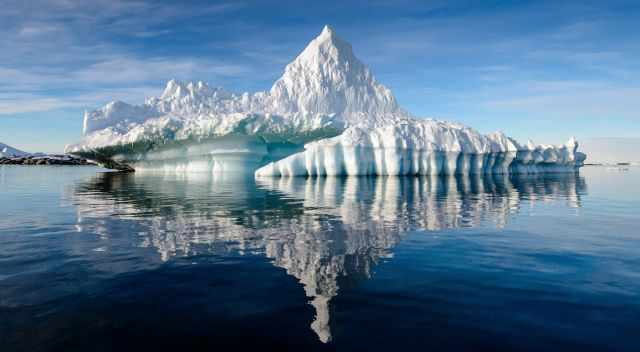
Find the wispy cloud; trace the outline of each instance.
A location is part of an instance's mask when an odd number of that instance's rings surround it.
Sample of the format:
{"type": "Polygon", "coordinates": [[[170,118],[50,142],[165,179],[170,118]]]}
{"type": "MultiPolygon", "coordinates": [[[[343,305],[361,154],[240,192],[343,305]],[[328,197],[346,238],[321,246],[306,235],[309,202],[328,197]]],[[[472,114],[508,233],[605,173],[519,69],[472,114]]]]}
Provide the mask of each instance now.
{"type": "Polygon", "coordinates": [[[251,73],[252,68],[240,62],[176,52],[169,56],[165,52],[149,53],[130,47],[127,39],[118,39],[123,36],[136,40],[147,40],[172,35],[171,22],[186,20],[207,16],[212,19],[242,8],[245,4],[237,2],[221,3],[203,6],[195,13],[193,8],[174,3],[160,3],[148,1],[95,0],[90,2],[77,0],[32,0],[28,5],[23,2],[8,0],[0,14],[0,28],[4,33],[0,40],[0,115],[74,107],[93,107],[115,98],[139,103],[140,91],[149,92],[148,87],[154,85],[160,90],[163,81],[173,78],[184,79],[199,78],[222,81],[227,77],[240,77],[251,73]]]}
{"type": "Polygon", "coordinates": [[[58,72],[32,72],[24,70],[0,67],[0,115],[34,111],[43,111],[71,107],[92,107],[113,100],[123,100],[140,104],[141,98],[138,91],[149,92],[149,86],[156,86],[156,91],[161,89],[162,82],[174,78],[186,80],[204,76],[210,78],[245,75],[251,72],[250,68],[237,64],[189,58],[178,59],[174,58],[153,58],[147,59],[124,56],[112,56],[85,67],[58,72]],[[63,94],[51,94],[52,90],[62,90],[63,94]]]}
{"type": "Polygon", "coordinates": [[[39,96],[28,94],[16,95],[0,94],[0,114],[16,114],[28,112],[48,111],[70,106],[70,102],[53,97],[39,96]]]}
{"type": "Polygon", "coordinates": [[[173,77],[187,79],[195,77],[199,74],[203,76],[235,76],[247,73],[251,70],[241,65],[217,62],[213,60],[201,60],[188,58],[184,59],[168,58],[160,58],[142,59],[130,57],[116,57],[98,62],[72,74],[73,79],[86,83],[132,83],[145,82],[169,79],[173,77]]]}
{"type": "Polygon", "coordinates": [[[146,30],[134,33],[133,35],[140,38],[150,38],[157,37],[165,35],[172,33],[172,31],[167,29],[163,29],[161,30],[146,30]]]}
{"type": "Polygon", "coordinates": [[[60,97],[49,96],[44,94],[24,93],[12,93],[0,92],[0,115],[8,115],[48,111],[71,108],[84,109],[94,106],[100,105],[113,100],[120,100],[137,102],[141,102],[146,98],[159,94],[162,87],[154,86],[140,86],[131,88],[103,89],[99,91],[76,94],[60,97]]]}

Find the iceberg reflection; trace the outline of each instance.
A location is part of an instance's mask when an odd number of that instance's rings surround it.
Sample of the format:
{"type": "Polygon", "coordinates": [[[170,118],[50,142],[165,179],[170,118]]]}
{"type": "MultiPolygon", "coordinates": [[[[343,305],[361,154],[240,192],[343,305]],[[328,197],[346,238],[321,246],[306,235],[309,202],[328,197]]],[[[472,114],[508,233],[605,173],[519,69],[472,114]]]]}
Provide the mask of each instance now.
{"type": "Polygon", "coordinates": [[[123,222],[138,229],[138,236],[131,236],[132,245],[154,248],[164,262],[174,256],[185,256],[222,251],[263,254],[300,281],[316,312],[311,327],[323,343],[331,340],[329,303],[338,293],[340,279],[345,278],[352,282],[369,278],[376,263],[393,256],[393,249],[409,231],[486,226],[503,227],[522,207],[533,206],[538,202],[560,201],[571,207],[580,207],[580,198],[586,187],[583,179],[575,174],[526,176],[488,175],[445,177],[425,177],[271,178],[257,180],[226,174],[215,177],[201,174],[164,175],[120,173],[104,173],[76,186],[69,194],[77,209],[79,230],[93,232],[108,242],[123,222]]]}

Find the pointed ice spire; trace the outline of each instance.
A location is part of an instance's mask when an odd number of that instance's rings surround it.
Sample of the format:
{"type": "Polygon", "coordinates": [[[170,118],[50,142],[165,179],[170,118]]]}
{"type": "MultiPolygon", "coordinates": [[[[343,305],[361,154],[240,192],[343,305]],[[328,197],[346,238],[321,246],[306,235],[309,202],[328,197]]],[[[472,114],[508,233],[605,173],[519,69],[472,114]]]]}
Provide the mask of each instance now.
{"type": "Polygon", "coordinates": [[[332,36],[334,35],[334,31],[333,30],[329,25],[325,25],[319,37],[328,36],[332,36]]]}
{"type": "Polygon", "coordinates": [[[171,79],[167,83],[164,91],[160,98],[161,99],[180,99],[190,95],[193,98],[200,96],[207,96],[213,94],[212,90],[206,83],[202,81],[192,82],[182,82],[175,79],[171,79]]]}
{"type": "Polygon", "coordinates": [[[274,110],[282,112],[298,112],[306,114],[334,114],[343,115],[345,121],[358,114],[377,115],[391,113],[398,111],[397,103],[390,90],[377,82],[367,67],[356,58],[349,43],[339,38],[331,27],[325,26],[320,34],[308,44],[304,50],[287,66],[283,75],[272,87],[271,92],[273,98],[274,110]]]}
{"type": "Polygon", "coordinates": [[[325,25],[321,33],[313,40],[306,47],[296,60],[313,59],[324,56],[325,60],[328,57],[332,57],[337,60],[339,59],[344,60],[352,60],[362,64],[358,59],[354,57],[351,45],[337,36],[331,26],[325,25]]]}
{"type": "Polygon", "coordinates": [[[300,55],[296,59],[296,61],[312,61],[306,63],[313,63],[332,62],[337,65],[351,64],[353,70],[366,69],[366,66],[360,60],[355,57],[351,44],[338,37],[334,30],[330,26],[325,25],[321,33],[308,44],[300,55]]]}
{"type": "Polygon", "coordinates": [[[186,94],[187,90],[183,83],[175,79],[170,79],[172,80],[168,81],[164,91],[162,95],[161,94],[161,99],[178,98],[186,94]]]}

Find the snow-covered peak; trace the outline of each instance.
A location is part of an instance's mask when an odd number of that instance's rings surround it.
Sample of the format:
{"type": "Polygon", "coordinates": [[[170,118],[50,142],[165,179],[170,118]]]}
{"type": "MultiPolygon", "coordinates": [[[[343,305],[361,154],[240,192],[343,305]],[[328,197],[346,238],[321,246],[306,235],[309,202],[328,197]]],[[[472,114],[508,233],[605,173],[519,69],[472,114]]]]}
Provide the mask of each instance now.
{"type": "Polygon", "coordinates": [[[328,36],[330,37],[335,35],[334,34],[333,28],[328,25],[325,25],[322,30],[320,36],[319,34],[319,38],[325,36],[325,37],[328,36]]]}
{"type": "Polygon", "coordinates": [[[352,46],[347,42],[338,37],[333,30],[329,26],[325,26],[319,36],[312,40],[293,62],[305,63],[309,67],[314,67],[316,63],[332,62],[339,64],[348,64],[350,63],[362,65],[362,63],[354,56],[352,46]]]}
{"type": "Polygon", "coordinates": [[[342,115],[347,122],[355,123],[354,119],[362,118],[361,114],[374,115],[381,115],[399,112],[396,100],[391,91],[376,81],[368,68],[353,53],[351,45],[338,37],[329,26],[325,26],[319,36],[312,40],[297,58],[286,67],[283,75],[273,86],[270,92],[273,98],[274,110],[281,113],[326,114],[335,114],[342,115]]]}

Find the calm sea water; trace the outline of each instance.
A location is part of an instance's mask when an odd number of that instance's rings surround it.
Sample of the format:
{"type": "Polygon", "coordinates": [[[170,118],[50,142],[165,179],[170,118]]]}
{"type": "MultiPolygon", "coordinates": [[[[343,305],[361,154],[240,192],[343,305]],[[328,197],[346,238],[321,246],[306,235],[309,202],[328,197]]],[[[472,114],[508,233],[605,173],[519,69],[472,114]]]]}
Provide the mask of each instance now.
{"type": "Polygon", "coordinates": [[[108,173],[92,167],[35,167],[1,166],[0,171],[0,351],[26,351],[191,350],[200,348],[282,350],[471,350],[640,351],[640,169],[619,170],[600,167],[583,168],[580,174],[530,177],[389,178],[305,178],[257,180],[241,176],[209,177],[202,175],[175,176],[108,173]]]}

